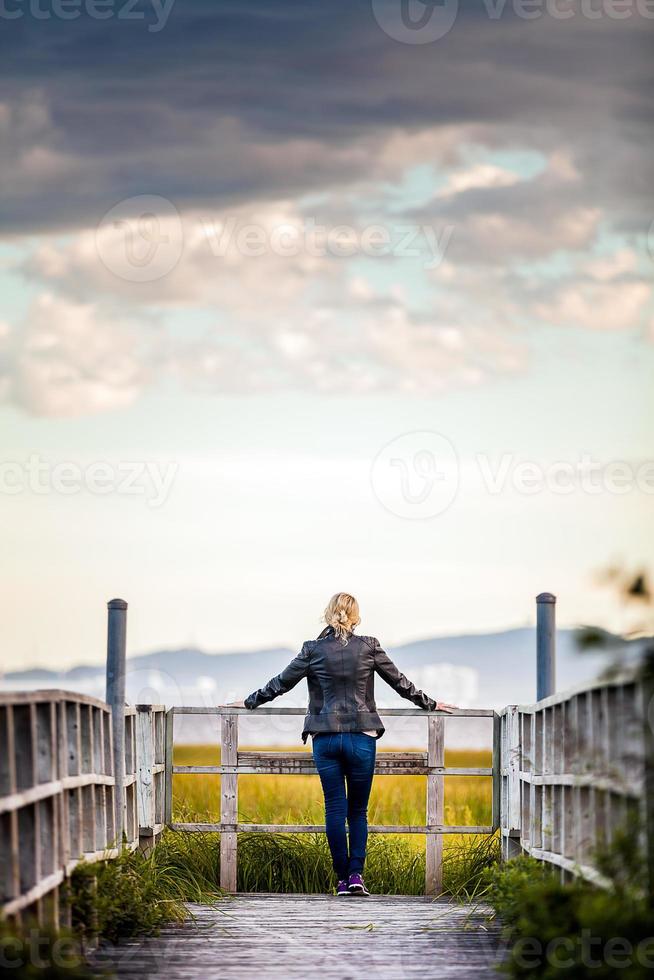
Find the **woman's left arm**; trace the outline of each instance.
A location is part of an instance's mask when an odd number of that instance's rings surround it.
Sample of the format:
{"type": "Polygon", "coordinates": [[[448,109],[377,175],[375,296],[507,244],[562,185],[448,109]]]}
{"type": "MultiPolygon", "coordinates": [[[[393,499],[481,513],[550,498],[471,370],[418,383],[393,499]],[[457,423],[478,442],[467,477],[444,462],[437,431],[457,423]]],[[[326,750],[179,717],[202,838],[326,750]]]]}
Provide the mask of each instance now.
{"type": "Polygon", "coordinates": [[[310,650],[306,642],[301,651],[282,672],[270,680],[261,688],[249,695],[244,702],[244,706],[249,709],[254,709],[289,691],[302,679],[307,675],[310,658],[310,650]]]}

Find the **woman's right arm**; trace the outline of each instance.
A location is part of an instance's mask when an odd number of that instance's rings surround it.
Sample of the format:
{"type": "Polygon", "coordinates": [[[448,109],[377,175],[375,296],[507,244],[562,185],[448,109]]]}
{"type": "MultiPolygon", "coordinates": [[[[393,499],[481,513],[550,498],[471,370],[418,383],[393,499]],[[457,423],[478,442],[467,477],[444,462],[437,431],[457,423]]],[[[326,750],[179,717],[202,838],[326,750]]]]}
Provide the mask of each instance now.
{"type": "Polygon", "coordinates": [[[310,657],[310,650],[306,642],[301,651],[280,674],[276,675],[261,688],[255,691],[246,698],[244,702],[245,707],[252,710],[291,690],[299,681],[307,675],[310,657]]]}

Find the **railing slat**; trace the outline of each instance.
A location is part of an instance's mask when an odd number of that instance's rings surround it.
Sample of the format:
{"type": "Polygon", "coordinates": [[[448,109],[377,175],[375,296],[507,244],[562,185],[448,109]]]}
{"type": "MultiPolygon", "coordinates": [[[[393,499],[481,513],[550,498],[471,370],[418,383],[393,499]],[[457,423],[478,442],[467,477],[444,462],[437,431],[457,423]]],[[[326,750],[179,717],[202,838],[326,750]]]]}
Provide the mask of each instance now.
{"type": "MultiPolygon", "coordinates": [[[[296,760],[280,752],[279,760],[272,758],[263,760],[259,763],[249,759],[244,763],[240,754],[238,766],[208,765],[174,765],[172,769],[173,774],[202,774],[219,775],[225,773],[254,774],[294,774],[313,775],[318,773],[310,755],[304,754],[304,758],[296,760]]],[[[400,774],[413,775],[468,776],[492,776],[494,772],[493,767],[461,767],[431,766],[414,764],[409,760],[405,765],[401,759],[389,762],[378,756],[375,769],[375,775],[396,775],[400,774]]]]}
{"type": "MultiPolygon", "coordinates": [[[[490,825],[482,825],[474,826],[434,824],[430,825],[369,825],[369,833],[392,834],[458,834],[486,835],[493,833],[494,828],[490,825]]],[[[296,824],[271,824],[229,823],[228,828],[235,828],[235,833],[325,833],[325,824],[306,825],[296,824]]],[[[200,833],[211,832],[222,832],[224,826],[223,822],[213,823],[175,822],[170,825],[172,830],[200,833]]]]}
{"type": "Polygon", "coordinates": [[[169,825],[172,821],[172,788],[174,737],[174,712],[172,708],[166,711],[165,720],[165,763],[166,769],[164,791],[164,822],[169,825]]]}
{"type": "Polygon", "coordinates": [[[493,762],[492,773],[492,824],[495,829],[499,828],[501,823],[501,793],[502,789],[501,770],[502,763],[501,754],[501,723],[500,718],[497,714],[493,720],[493,737],[492,758],[493,762]]]}

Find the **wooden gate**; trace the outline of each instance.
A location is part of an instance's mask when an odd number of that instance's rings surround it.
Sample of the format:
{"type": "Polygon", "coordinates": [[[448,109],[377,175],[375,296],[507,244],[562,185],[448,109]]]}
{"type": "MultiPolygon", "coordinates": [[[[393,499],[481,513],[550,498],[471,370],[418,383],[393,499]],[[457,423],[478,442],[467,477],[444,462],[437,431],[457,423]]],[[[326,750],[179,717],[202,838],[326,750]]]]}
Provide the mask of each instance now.
{"type": "MultiPolygon", "coordinates": [[[[222,707],[171,707],[166,714],[166,794],[165,821],[173,830],[191,832],[220,832],[220,886],[231,893],[237,891],[237,834],[241,832],[270,833],[305,833],[324,832],[325,825],[266,824],[241,823],[238,819],[238,776],[244,774],[315,774],[316,770],[310,752],[240,751],[238,745],[238,723],[240,715],[306,715],[302,708],[261,707],[252,712],[242,708],[222,707]],[[221,776],[221,818],[219,823],[180,823],[172,821],[172,781],[175,774],[216,774],[221,776]],[[220,717],[221,731],[220,764],[205,766],[180,766],[173,763],[175,717],[181,715],[212,715],[220,717]]],[[[370,826],[371,833],[426,834],[426,894],[439,894],[442,889],[442,840],[444,834],[492,834],[499,826],[500,781],[499,716],[490,709],[459,709],[451,713],[427,712],[418,708],[379,709],[381,717],[424,717],[427,723],[427,751],[378,752],[375,775],[427,775],[426,819],[422,826],[370,826]],[[444,824],[444,778],[451,775],[489,776],[493,778],[492,823],[484,826],[449,826],[444,824]],[[489,718],[492,723],[492,767],[445,767],[444,721],[445,717],[489,718]]]]}

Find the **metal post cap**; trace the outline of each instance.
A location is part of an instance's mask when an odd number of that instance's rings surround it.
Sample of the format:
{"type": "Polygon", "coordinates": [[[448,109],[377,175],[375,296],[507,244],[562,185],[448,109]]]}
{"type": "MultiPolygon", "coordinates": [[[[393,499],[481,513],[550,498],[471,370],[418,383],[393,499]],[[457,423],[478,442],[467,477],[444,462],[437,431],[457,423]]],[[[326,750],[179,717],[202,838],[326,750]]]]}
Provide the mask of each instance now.
{"type": "Polygon", "coordinates": [[[549,603],[553,604],[556,603],[556,596],[550,593],[540,593],[536,598],[536,603],[549,603]]]}
{"type": "Polygon", "coordinates": [[[108,609],[119,609],[126,610],[128,607],[128,603],[122,599],[116,598],[111,600],[107,603],[108,609]]]}

